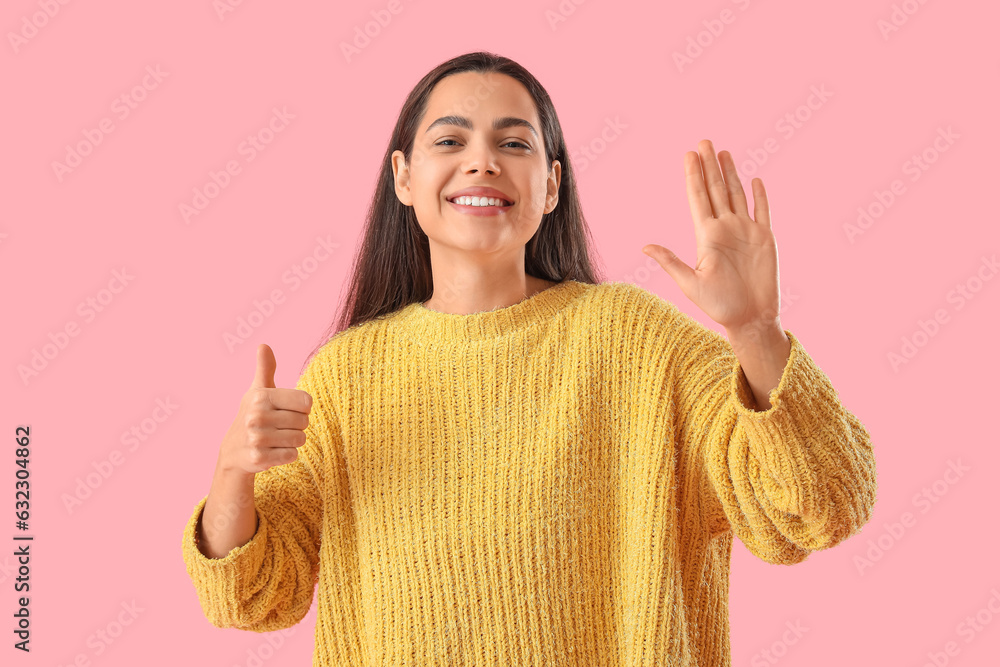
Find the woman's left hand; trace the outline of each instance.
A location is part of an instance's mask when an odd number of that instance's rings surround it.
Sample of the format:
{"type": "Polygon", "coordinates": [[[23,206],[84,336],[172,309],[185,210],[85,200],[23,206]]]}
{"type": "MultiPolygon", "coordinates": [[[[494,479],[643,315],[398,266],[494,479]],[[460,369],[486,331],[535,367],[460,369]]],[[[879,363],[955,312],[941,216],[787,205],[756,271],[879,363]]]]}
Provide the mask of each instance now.
{"type": "Polygon", "coordinates": [[[684,156],[688,198],[694,224],[697,247],[697,262],[694,270],[665,247],[653,244],[643,247],[643,252],[657,261],[688,298],[729,333],[773,327],[780,332],[777,248],[771,225],[768,203],[762,179],[753,178],[754,220],[749,215],[747,201],[731,155],[728,151],[721,151],[718,156],[726,175],[724,180],[710,139],[698,143],[699,152],[689,151],[684,156]]]}

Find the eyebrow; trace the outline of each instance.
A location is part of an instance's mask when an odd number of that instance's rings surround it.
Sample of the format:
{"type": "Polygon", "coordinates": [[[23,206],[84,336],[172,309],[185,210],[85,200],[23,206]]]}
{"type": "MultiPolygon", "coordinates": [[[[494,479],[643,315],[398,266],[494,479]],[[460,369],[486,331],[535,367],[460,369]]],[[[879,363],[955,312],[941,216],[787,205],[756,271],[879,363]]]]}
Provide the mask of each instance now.
{"type": "MultiPolygon", "coordinates": [[[[537,138],[538,134],[530,122],[522,118],[506,116],[494,119],[493,124],[493,130],[497,131],[512,127],[525,127],[531,131],[533,135],[537,138]]],[[[473,126],[471,120],[467,117],[455,115],[447,115],[439,118],[429,125],[425,133],[438,126],[443,125],[452,125],[472,130],[473,126]]]]}

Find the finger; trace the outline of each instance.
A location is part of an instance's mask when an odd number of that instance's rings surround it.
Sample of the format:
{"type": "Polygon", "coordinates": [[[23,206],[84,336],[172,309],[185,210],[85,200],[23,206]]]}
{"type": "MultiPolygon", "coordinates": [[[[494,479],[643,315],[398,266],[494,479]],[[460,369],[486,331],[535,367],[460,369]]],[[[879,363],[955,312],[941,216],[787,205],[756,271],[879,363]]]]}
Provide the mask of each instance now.
{"type": "Polygon", "coordinates": [[[295,449],[301,447],[310,441],[305,429],[276,429],[269,440],[270,448],[273,451],[285,448],[295,449]]]}
{"type": "Polygon", "coordinates": [[[656,244],[649,244],[643,247],[642,251],[659,263],[664,270],[678,285],[684,294],[691,298],[697,283],[695,271],[678,257],[669,249],[656,244]]]}
{"type": "MultiPolygon", "coordinates": [[[[308,415],[311,411],[313,400],[311,395],[307,392],[299,389],[287,388],[277,388],[269,393],[269,400],[276,411],[287,411],[294,414],[308,415]]],[[[285,425],[278,428],[288,428],[285,425]]]]}
{"type": "Polygon", "coordinates": [[[763,182],[760,178],[754,178],[751,183],[754,196],[754,219],[756,223],[765,224],[769,230],[771,227],[771,221],[769,204],[763,182]]]}
{"type": "Polygon", "coordinates": [[[723,167],[727,185],[729,197],[732,207],[734,213],[748,215],[748,206],[746,196],[737,172],[735,163],[729,151],[719,151],[719,160],[723,167]]]}
{"type": "Polygon", "coordinates": [[[280,465],[291,463],[297,460],[299,455],[297,448],[305,444],[299,434],[298,438],[293,437],[283,438],[280,445],[263,448],[265,454],[261,465],[266,469],[280,465]]]}
{"type": "Polygon", "coordinates": [[[269,346],[262,343],[257,348],[256,371],[251,388],[257,388],[263,387],[270,388],[275,388],[274,377],[276,366],[276,361],[273,352],[269,346]]]}
{"type": "Polygon", "coordinates": [[[309,414],[297,410],[281,409],[278,410],[271,410],[264,413],[266,425],[277,430],[305,430],[309,425],[309,414]]]}
{"type": "Polygon", "coordinates": [[[684,164],[685,168],[687,193],[692,217],[695,221],[701,221],[713,217],[711,203],[707,192],[702,174],[701,162],[698,153],[690,151],[685,154],[684,164]]]}
{"type": "Polygon", "coordinates": [[[699,142],[699,149],[709,196],[714,212],[714,217],[719,217],[724,213],[732,211],[726,185],[714,151],[714,147],[711,141],[706,139],[699,142]]]}

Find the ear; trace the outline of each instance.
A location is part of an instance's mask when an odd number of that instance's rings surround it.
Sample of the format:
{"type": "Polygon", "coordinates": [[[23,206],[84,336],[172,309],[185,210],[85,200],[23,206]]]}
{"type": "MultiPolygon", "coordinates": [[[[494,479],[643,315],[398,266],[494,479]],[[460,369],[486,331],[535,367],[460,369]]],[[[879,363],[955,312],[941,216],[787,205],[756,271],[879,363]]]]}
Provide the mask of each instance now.
{"type": "Polygon", "coordinates": [[[547,182],[547,187],[546,206],[544,212],[547,214],[556,208],[559,199],[558,192],[561,181],[561,164],[558,160],[554,160],[550,169],[547,182]]]}
{"type": "Polygon", "coordinates": [[[412,206],[412,198],[409,185],[410,177],[409,168],[406,164],[404,152],[396,149],[392,154],[391,158],[394,177],[396,195],[400,202],[407,206],[412,206]]]}

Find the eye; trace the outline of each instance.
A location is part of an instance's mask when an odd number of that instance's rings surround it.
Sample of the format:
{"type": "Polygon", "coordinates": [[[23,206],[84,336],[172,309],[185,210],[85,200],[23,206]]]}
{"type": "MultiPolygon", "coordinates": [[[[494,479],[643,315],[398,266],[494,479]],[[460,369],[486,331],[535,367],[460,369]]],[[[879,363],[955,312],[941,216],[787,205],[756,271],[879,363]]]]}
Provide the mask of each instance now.
{"type": "MultiPolygon", "coordinates": [[[[511,140],[502,145],[507,146],[511,144],[515,144],[521,148],[528,149],[529,147],[525,144],[519,141],[511,140]]],[[[433,144],[437,146],[442,146],[446,145],[446,142],[452,142],[457,145],[457,140],[450,139],[446,139],[433,144]]]]}

